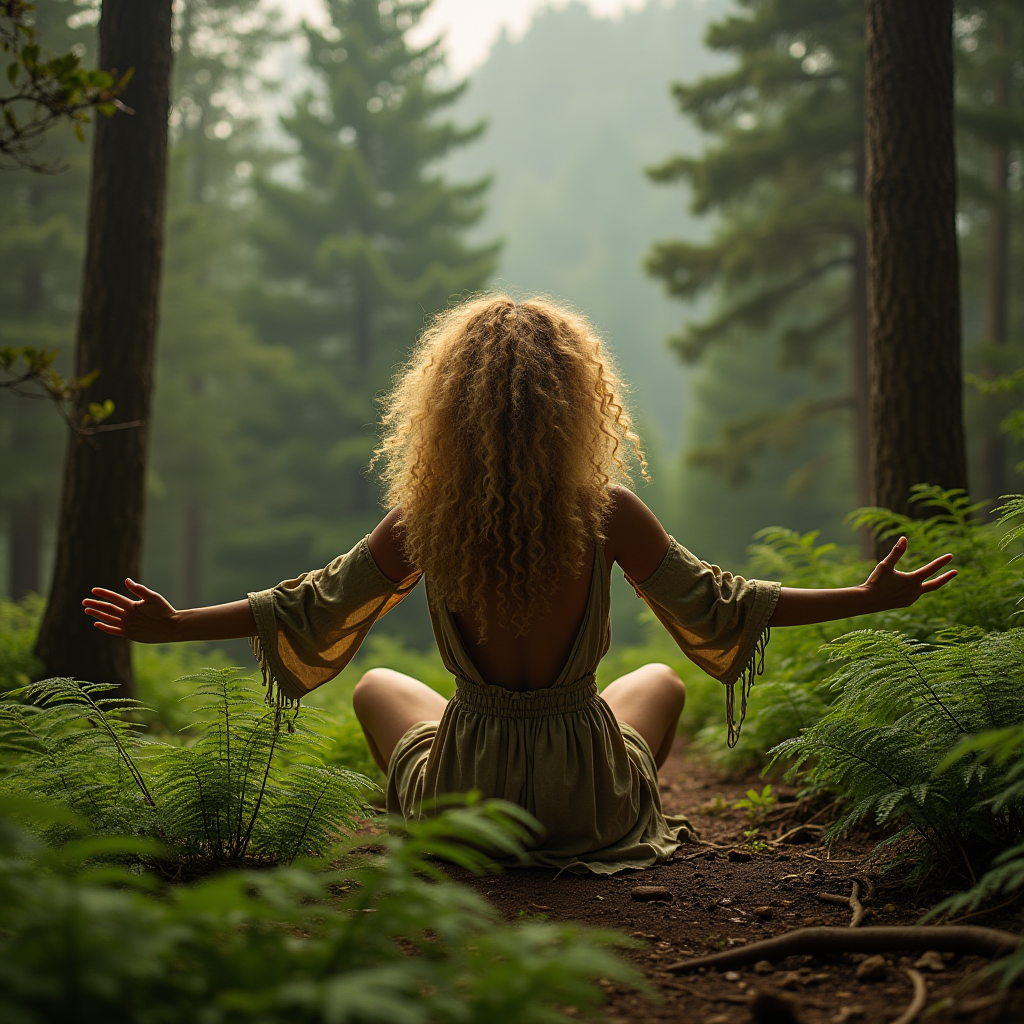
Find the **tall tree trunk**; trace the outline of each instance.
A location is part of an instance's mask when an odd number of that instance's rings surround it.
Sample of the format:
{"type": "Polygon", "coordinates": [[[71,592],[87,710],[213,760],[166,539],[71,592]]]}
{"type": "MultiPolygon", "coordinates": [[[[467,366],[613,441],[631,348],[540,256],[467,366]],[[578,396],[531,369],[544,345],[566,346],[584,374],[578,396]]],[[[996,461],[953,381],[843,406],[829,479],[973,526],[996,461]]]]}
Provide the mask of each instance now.
{"type": "MultiPolygon", "coordinates": [[[[984,313],[984,340],[998,348],[1007,344],[1008,337],[1010,240],[1009,189],[1010,154],[1007,144],[996,145],[992,155],[991,180],[993,203],[990,215],[986,297],[984,313]]],[[[1006,489],[1006,474],[1007,448],[1005,436],[999,431],[998,422],[990,422],[982,442],[979,463],[982,496],[992,499],[1000,497],[1006,489]]],[[[1011,64],[1007,59],[1009,47],[1009,26],[1005,17],[997,20],[994,26],[995,48],[999,64],[993,90],[993,106],[1004,111],[1009,102],[1011,64]]]]}
{"type": "Polygon", "coordinates": [[[961,341],[953,102],[952,0],[866,0],[866,211],[872,503],[906,514],[923,513],[908,502],[912,485],[930,483],[947,488],[967,488],[962,402],[961,341]]]}
{"type": "MultiPolygon", "coordinates": [[[[861,508],[871,502],[870,453],[868,329],[867,306],[867,257],[865,232],[861,224],[851,236],[852,256],[852,272],[850,277],[848,299],[850,322],[850,368],[854,418],[854,442],[856,502],[861,508]]],[[[853,164],[853,195],[862,196],[865,188],[866,160],[864,137],[862,133],[855,144],[853,164]]],[[[857,119],[863,124],[863,64],[856,79],[852,84],[853,97],[858,106],[857,119]]],[[[872,542],[869,531],[862,530],[860,536],[861,552],[867,557],[871,554],[872,542]]]]}
{"type": "Polygon", "coordinates": [[[98,399],[112,398],[115,408],[112,425],[124,427],[97,434],[92,443],[71,441],[66,460],[53,585],[36,649],[49,676],[65,675],[117,684],[125,695],[133,691],[129,643],[97,631],[82,613],[81,602],[93,586],[121,589],[125,577],[138,573],[143,522],[146,455],[162,252],[166,177],[172,0],[104,0],[99,27],[99,67],[135,71],[122,99],[134,112],[96,122],[87,242],[76,354],[76,374],[100,371],[96,382],[80,399],[80,407],[98,399]]]}

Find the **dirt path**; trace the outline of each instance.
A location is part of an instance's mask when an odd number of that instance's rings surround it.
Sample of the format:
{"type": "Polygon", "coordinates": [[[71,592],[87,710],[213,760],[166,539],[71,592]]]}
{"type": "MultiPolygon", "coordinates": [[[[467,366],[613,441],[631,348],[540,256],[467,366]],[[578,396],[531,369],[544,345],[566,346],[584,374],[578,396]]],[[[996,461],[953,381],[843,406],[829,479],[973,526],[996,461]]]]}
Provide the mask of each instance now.
{"type": "MultiPolygon", "coordinates": [[[[641,1024],[666,1021],[705,1024],[801,1021],[810,1024],[892,1021],[910,1004],[914,989],[903,968],[913,965],[917,957],[888,956],[884,976],[874,981],[857,980],[856,971],[864,956],[794,957],[761,974],[752,968],[726,974],[714,972],[676,978],[661,969],[675,960],[765,938],[799,926],[849,924],[850,910],[818,901],[817,892],[850,893],[850,874],[865,869],[862,861],[871,843],[854,841],[833,848],[830,859],[811,828],[809,842],[778,847],[747,856],[743,831],[750,828],[742,811],[731,809],[747,788],[764,784],[759,778],[723,780],[704,763],[676,751],[661,773],[665,811],[686,813],[700,830],[702,840],[722,847],[694,846],[669,863],[646,871],[603,879],[564,875],[556,881],[551,871],[529,870],[469,881],[511,921],[529,916],[617,929],[645,942],[644,948],[627,953],[661,994],[660,1004],[608,985],[607,1024],[641,1024]],[[754,1015],[750,1005],[754,992],[768,988],[779,991],[794,1014],[754,1015]],[[673,896],[672,902],[636,902],[629,895],[638,884],[664,886],[673,896]]],[[[1019,990],[1008,1000],[981,1006],[979,995],[954,991],[964,975],[982,963],[977,958],[949,958],[920,969],[927,981],[929,1004],[946,997],[953,1001],[946,1009],[926,1019],[930,1022],[1024,1022],[1024,1003],[1019,990]]],[[[927,907],[902,888],[882,889],[870,905],[868,924],[913,924],[927,907]]],[[[985,917],[971,922],[1012,928],[1009,918],[985,917]]],[[[799,822],[793,820],[764,829],[772,839],[799,822]]],[[[801,817],[812,817],[822,807],[799,808],[801,817]]],[[[783,787],[779,795],[792,801],[794,794],[783,787]]],[[[829,822],[827,811],[816,822],[829,822]]]]}

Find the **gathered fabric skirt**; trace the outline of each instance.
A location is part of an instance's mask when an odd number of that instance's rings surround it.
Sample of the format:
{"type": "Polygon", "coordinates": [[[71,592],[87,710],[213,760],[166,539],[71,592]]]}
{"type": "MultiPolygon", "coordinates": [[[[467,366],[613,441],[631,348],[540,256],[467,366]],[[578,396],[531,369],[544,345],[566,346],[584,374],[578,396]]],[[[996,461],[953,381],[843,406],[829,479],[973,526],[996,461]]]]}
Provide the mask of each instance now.
{"type": "Polygon", "coordinates": [[[656,765],[649,745],[632,726],[619,722],[598,692],[592,673],[568,684],[522,693],[461,678],[441,720],[415,723],[399,740],[388,767],[387,810],[408,818],[420,816],[422,806],[446,794],[479,791],[484,797],[505,799],[525,809],[540,822],[544,830],[527,864],[602,875],[646,867],[670,859],[682,843],[693,840],[695,831],[684,816],[666,817],[662,811],[656,765]]]}

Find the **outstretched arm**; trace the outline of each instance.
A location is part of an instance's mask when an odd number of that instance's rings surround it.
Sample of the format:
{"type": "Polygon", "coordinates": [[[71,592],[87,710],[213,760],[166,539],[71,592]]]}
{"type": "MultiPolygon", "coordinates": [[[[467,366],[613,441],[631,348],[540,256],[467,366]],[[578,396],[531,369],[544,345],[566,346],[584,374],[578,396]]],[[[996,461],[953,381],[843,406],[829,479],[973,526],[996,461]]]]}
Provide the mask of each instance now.
{"type": "Polygon", "coordinates": [[[828,621],[912,605],[921,595],[941,588],[958,573],[955,569],[933,576],[953,559],[953,554],[944,554],[919,569],[904,574],[895,568],[907,549],[907,538],[901,537],[890,552],[874,569],[864,584],[856,587],[814,590],[783,587],[776,607],[768,623],[769,627],[802,625],[828,621]]]}
{"type": "Polygon", "coordinates": [[[130,579],[125,579],[125,585],[133,598],[102,588],[93,588],[91,592],[96,597],[83,600],[84,612],[96,619],[95,627],[112,635],[143,643],[162,643],[201,640],[222,640],[254,636],[258,632],[248,599],[224,604],[193,609],[177,610],[161,595],[130,579]]]}

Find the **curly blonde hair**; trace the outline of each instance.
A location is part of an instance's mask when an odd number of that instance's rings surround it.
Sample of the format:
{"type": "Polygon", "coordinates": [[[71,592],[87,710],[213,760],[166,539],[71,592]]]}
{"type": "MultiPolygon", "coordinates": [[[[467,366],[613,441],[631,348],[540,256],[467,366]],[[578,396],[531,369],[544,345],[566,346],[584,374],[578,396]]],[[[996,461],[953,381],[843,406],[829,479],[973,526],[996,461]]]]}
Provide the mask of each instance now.
{"type": "Polygon", "coordinates": [[[486,592],[496,591],[498,621],[520,635],[548,604],[548,593],[564,570],[578,577],[593,542],[604,539],[603,528],[611,503],[610,484],[629,481],[628,463],[635,458],[647,480],[647,463],[623,400],[623,386],[592,325],[582,316],[539,297],[518,303],[502,293],[469,300],[436,316],[418,340],[410,358],[383,399],[383,434],[373,462],[383,461],[387,506],[400,507],[406,556],[453,612],[471,611],[480,626],[479,642],[486,638],[486,592]]]}

